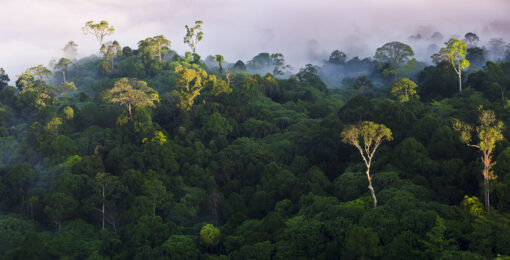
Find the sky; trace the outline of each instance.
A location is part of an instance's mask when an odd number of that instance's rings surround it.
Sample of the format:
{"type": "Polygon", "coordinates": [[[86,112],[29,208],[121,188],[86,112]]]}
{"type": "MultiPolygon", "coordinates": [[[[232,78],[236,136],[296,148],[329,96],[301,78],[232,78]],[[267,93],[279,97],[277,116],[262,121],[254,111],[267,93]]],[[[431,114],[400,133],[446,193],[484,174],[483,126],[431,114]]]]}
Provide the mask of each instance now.
{"type": "Polygon", "coordinates": [[[278,52],[284,54],[286,60],[296,69],[308,63],[317,63],[327,58],[333,50],[338,49],[347,53],[348,57],[359,56],[363,58],[373,56],[376,48],[387,42],[398,40],[411,45],[419,57],[426,58],[425,48],[434,41],[428,39],[436,30],[445,37],[435,42],[440,46],[451,37],[463,38],[464,33],[475,32],[484,42],[494,36],[510,41],[510,0],[250,0],[45,0],[0,0],[0,68],[4,68],[12,81],[27,68],[40,64],[47,65],[51,59],[57,59],[63,56],[62,49],[68,41],[73,40],[78,44],[78,56],[83,57],[98,54],[99,46],[93,35],[84,35],[81,29],[87,20],[105,20],[115,27],[116,32],[105,40],[117,40],[121,45],[136,48],[138,41],[157,35],[163,35],[173,42],[171,48],[182,54],[190,49],[182,42],[185,33],[184,24],[192,25],[195,20],[203,20],[204,40],[198,44],[197,51],[204,59],[207,55],[223,54],[227,61],[249,60],[260,52],[278,52]],[[421,41],[411,41],[408,37],[419,33],[423,36],[421,41]]]}

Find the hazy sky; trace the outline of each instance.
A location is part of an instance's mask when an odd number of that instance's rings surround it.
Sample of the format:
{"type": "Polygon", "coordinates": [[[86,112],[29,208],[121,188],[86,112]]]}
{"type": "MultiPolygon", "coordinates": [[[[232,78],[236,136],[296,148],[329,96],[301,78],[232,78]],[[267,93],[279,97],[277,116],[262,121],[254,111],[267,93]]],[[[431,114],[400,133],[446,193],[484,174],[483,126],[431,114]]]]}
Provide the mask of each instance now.
{"type": "Polygon", "coordinates": [[[420,33],[426,39],[435,31],[441,32],[445,38],[440,44],[452,36],[462,37],[468,31],[475,32],[486,40],[494,36],[510,40],[510,0],[272,0],[67,0],[0,0],[0,64],[13,79],[27,68],[39,64],[48,64],[49,59],[62,57],[61,50],[68,41],[73,40],[79,45],[78,50],[80,57],[97,53],[98,45],[92,35],[84,36],[81,29],[87,20],[108,20],[117,31],[106,40],[118,40],[121,45],[135,47],[138,41],[147,37],[163,34],[172,42],[172,49],[182,53],[189,49],[183,44],[184,26],[199,19],[204,21],[204,39],[198,46],[197,51],[203,58],[211,54],[223,54],[228,61],[248,60],[260,52],[281,52],[294,67],[299,67],[309,62],[325,59],[332,50],[339,49],[347,52],[348,56],[359,55],[363,57],[372,56],[376,48],[389,41],[398,40],[411,44],[418,54],[431,42],[414,43],[407,40],[410,35],[420,33]]]}

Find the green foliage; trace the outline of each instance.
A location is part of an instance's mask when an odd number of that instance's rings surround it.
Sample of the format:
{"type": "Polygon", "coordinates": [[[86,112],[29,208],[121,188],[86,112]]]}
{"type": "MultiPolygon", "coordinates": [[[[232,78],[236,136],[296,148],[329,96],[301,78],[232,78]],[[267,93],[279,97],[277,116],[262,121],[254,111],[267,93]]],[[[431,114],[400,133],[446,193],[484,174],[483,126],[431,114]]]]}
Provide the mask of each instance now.
{"type": "Polygon", "coordinates": [[[461,204],[461,205],[464,209],[471,217],[475,218],[481,216],[483,213],[483,207],[478,198],[476,197],[470,197],[466,195],[463,200],[461,204]]]}
{"type": "Polygon", "coordinates": [[[102,47],[103,45],[104,37],[108,36],[113,34],[115,30],[113,26],[110,26],[108,22],[103,20],[97,23],[94,23],[94,21],[88,21],[86,22],[84,27],[82,27],[82,30],[84,34],[91,34],[96,38],[99,43],[99,46],[102,47]]]}
{"type": "Polygon", "coordinates": [[[155,107],[155,103],[159,102],[159,97],[158,93],[151,88],[147,86],[147,82],[143,81],[125,78],[123,78],[117,81],[116,81],[113,88],[107,91],[104,97],[105,100],[110,103],[118,103],[122,106],[126,107],[128,114],[128,119],[133,122],[133,112],[136,108],[141,107],[155,107]]]}
{"type": "Polygon", "coordinates": [[[445,42],[445,47],[441,49],[439,53],[432,56],[433,60],[438,63],[441,61],[448,61],[458,75],[459,79],[459,91],[462,91],[462,78],[461,80],[462,71],[470,66],[470,62],[466,59],[465,60],[466,54],[467,44],[459,39],[452,38],[447,42],[445,42]]]}
{"type": "Polygon", "coordinates": [[[198,43],[199,42],[203,39],[203,35],[202,28],[203,21],[195,21],[195,26],[191,27],[190,28],[187,24],[185,27],[186,31],[186,34],[184,38],[184,43],[189,45],[193,52],[194,53],[196,53],[196,47],[198,43]]]}
{"type": "Polygon", "coordinates": [[[380,245],[379,239],[376,233],[369,229],[359,227],[354,229],[353,229],[346,234],[346,238],[343,245],[342,255],[347,259],[374,258],[380,257],[382,253],[383,249],[380,245]]]}
{"type": "Polygon", "coordinates": [[[178,107],[184,111],[189,111],[202,90],[206,86],[206,82],[208,78],[207,71],[200,69],[192,69],[184,68],[181,64],[175,68],[175,72],[178,76],[176,84],[177,84],[178,89],[172,91],[172,94],[179,99],[178,107]]]}
{"type": "Polygon", "coordinates": [[[166,255],[172,259],[198,259],[200,256],[200,252],[196,245],[193,237],[185,235],[171,235],[162,245],[163,250],[165,251],[166,255]]]}
{"type": "Polygon", "coordinates": [[[438,216],[436,218],[436,224],[431,231],[426,234],[427,240],[423,241],[424,245],[426,249],[426,253],[432,258],[438,258],[443,252],[455,249],[457,248],[453,239],[445,237],[445,234],[447,229],[445,224],[445,220],[438,216]]]}
{"type": "Polygon", "coordinates": [[[25,235],[31,232],[36,232],[36,226],[31,221],[13,216],[2,216],[0,219],[0,253],[5,254],[8,250],[20,245],[23,241],[25,235]]]}
{"type": "Polygon", "coordinates": [[[207,247],[212,248],[216,246],[220,242],[221,234],[219,229],[215,227],[211,224],[206,224],[208,225],[203,226],[201,230],[200,231],[200,242],[207,247]]]}
{"type": "Polygon", "coordinates": [[[397,98],[398,101],[402,103],[408,102],[419,97],[416,93],[417,84],[411,80],[407,78],[403,78],[396,81],[391,91],[392,95],[397,98]]]}
{"type": "Polygon", "coordinates": [[[30,68],[16,79],[16,87],[8,86],[7,75],[0,70],[0,204],[0,251],[4,259],[503,259],[510,255],[510,176],[508,131],[503,127],[510,119],[508,95],[510,76],[510,62],[485,62],[484,50],[468,50],[464,59],[478,59],[465,73],[467,89],[458,94],[455,69],[447,59],[426,68],[423,62],[413,59],[410,47],[397,41],[377,49],[377,60],[355,57],[348,60],[345,53],[335,50],[326,62],[306,66],[287,78],[289,68],[282,54],[262,52],[249,61],[232,63],[219,54],[205,62],[217,62],[219,70],[206,67],[195,50],[203,36],[200,22],[187,29],[187,42],[193,50],[182,55],[170,50],[170,41],[161,36],[144,38],[135,50],[104,40],[114,29],[106,23],[88,22],[85,29],[96,36],[107,59],[92,57],[76,60],[76,43],[67,43],[65,54],[53,67],[56,75],[42,65],[30,68]],[[482,205],[481,190],[491,192],[492,208],[486,214],[482,205]],[[484,160],[480,163],[475,150],[465,149],[461,140],[481,149],[484,160]],[[486,108],[477,122],[477,108],[480,104],[486,108]],[[350,145],[355,146],[363,157],[362,161],[350,145]],[[484,175],[476,174],[483,163],[484,175]],[[79,88],[77,96],[66,94],[79,88]],[[490,186],[485,180],[486,172],[490,178],[490,186]]]}

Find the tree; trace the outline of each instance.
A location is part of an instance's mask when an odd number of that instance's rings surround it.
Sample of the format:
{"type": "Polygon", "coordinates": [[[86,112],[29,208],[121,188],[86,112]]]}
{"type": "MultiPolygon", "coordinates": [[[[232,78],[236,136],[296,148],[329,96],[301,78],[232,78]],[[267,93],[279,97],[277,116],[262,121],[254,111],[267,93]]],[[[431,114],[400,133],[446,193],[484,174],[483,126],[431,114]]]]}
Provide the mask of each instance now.
{"type": "Polygon", "coordinates": [[[95,36],[99,44],[100,48],[102,48],[105,35],[106,36],[108,36],[113,34],[115,30],[113,26],[110,26],[108,22],[103,20],[98,23],[94,23],[94,21],[90,21],[86,22],[84,28],[83,26],[82,30],[85,35],[90,34],[91,34],[95,36]]]}
{"type": "Polygon", "coordinates": [[[476,47],[476,45],[479,41],[479,38],[475,33],[469,32],[467,33],[466,33],[464,37],[464,41],[467,43],[468,47],[476,47]]]}
{"type": "Polygon", "coordinates": [[[37,65],[39,66],[32,67],[26,70],[24,74],[28,74],[34,76],[32,77],[39,81],[44,81],[49,79],[53,74],[53,72],[49,69],[45,67],[42,65],[37,65]]]}
{"type": "Polygon", "coordinates": [[[192,236],[184,235],[171,235],[161,246],[166,253],[170,259],[174,259],[178,260],[180,259],[184,260],[185,259],[200,259],[200,252],[196,245],[196,243],[192,236]]]}
{"type": "Polygon", "coordinates": [[[358,76],[354,82],[353,81],[352,87],[358,91],[359,91],[359,93],[363,94],[367,92],[374,87],[373,86],[371,79],[370,81],[366,76],[358,76]]]}
{"type": "Polygon", "coordinates": [[[64,53],[64,57],[72,60],[76,59],[77,55],[77,47],[78,45],[73,41],[69,41],[62,50],[64,53]]]}
{"type": "Polygon", "coordinates": [[[221,235],[220,230],[212,225],[213,224],[208,224],[204,226],[203,226],[201,230],[200,231],[200,242],[209,248],[213,248],[214,247],[219,243],[221,235]]]}
{"type": "Polygon", "coordinates": [[[102,228],[104,231],[105,225],[105,220],[106,212],[105,205],[108,199],[119,185],[118,177],[112,175],[108,173],[102,172],[98,172],[95,178],[96,187],[95,187],[97,192],[101,198],[101,209],[96,209],[101,213],[102,217],[102,228]]]}
{"type": "Polygon", "coordinates": [[[412,99],[416,98],[420,98],[419,97],[416,90],[417,88],[417,84],[411,80],[407,78],[401,78],[395,82],[393,87],[391,91],[392,95],[396,97],[399,101],[403,103],[408,102],[412,99]]]}
{"type": "Polygon", "coordinates": [[[270,57],[272,62],[274,66],[273,73],[275,75],[283,75],[285,71],[286,70],[290,69],[290,65],[286,64],[285,63],[284,57],[283,54],[279,53],[272,53],[270,57]]]}
{"type": "Polygon", "coordinates": [[[66,80],[66,74],[65,74],[68,68],[72,61],[66,58],[62,58],[58,61],[59,62],[55,64],[54,69],[59,70],[62,72],[63,77],[63,81],[65,84],[66,80]]]}
{"type": "Polygon", "coordinates": [[[9,76],[6,74],[4,69],[2,68],[0,68],[0,90],[1,90],[8,85],[8,84],[10,80],[9,76]]]}
{"type": "Polygon", "coordinates": [[[66,92],[76,90],[74,83],[68,82],[55,86],[47,84],[45,80],[49,79],[49,77],[53,75],[53,72],[41,65],[30,68],[23,73],[18,79],[16,83],[22,94],[29,94],[35,96],[35,106],[42,112],[43,120],[45,122],[45,116],[46,108],[54,102],[57,96],[65,94],[66,92]]]}
{"type": "Polygon", "coordinates": [[[158,53],[159,61],[162,61],[162,55],[167,52],[169,47],[171,46],[171,42],[162,35],[157,35],[159,36],[154,36],[153,39],[156,44],[158,49],[158,53]]]}
{"type": "Polygon", "coordinates": [[[47,197],[47,205],[44,209],[44,211],[55,223],[58,229],[60,229],[62,224],[63,220],[71,216],[72,213],[77,206],[76,200],[66,194],[62,193],[54,193],[47,197]]]}
{"type": "Polygon", "coordinates": [[[187,25],[185,25],[186,33],[185,37],[184,38],[184,43],[189,45],[194,55],[196,52],[196,47],[199,41],[200,42],[203,38],[203,34],[201,25],[203,24],[203,21],[197,20],[199,21],[195,21],[195,26],[191,27],[191,28],[187,25]]]}
{"type": "Polygon", "coordinates": [[[60,135],[59,134],[59,129],[63,123],[62,118],[60,117],[54,117],[46,124],[45,129],[47,131],[54,134],[56,136],[60,135]]]}
{"type": "Polygon", "coordinates": [[[491,38],[488,44],[489,55],[491,60],[496,61],[504,58],[505,52],[505,43],[503,39],[501,38],[491,38]]]}
{"type": "Polygon", "coordinates": [[[244,71],[246,71],[246,66],[243,61],[239,60],[234,64],[234,67],[233,68],[237,70],[244,71]]]}
{"type": "Polygon", "coordinates": [[[206,86],[206,82],[208,78],[207,72],[205,70],[198,68],[199,69],[185,68],[181,65],[180,65],[175,68],[175,72],[178,76],[176,84],[178,89],[173,91],[172,93],[179,98],[180,102],[179,101],[178,107],[185,111],[189,111],[193,105],[196,97],[200,95],[200,93],[206,86]]]}
{"type": "Polygon", "coordinates": [[[438,216],[436,218],[436,225],[430,230],[432,231],[425,233],[428,239],[423,241],[426,251],[432,259],[437,259],[446,251],[451,250],[455,250],[456,248],[454,239],[447,239],[446,236],[447,227],[446,226],[445,220],[438,216]]]}
{"type": "Polygon", "coordinates": [[[487,51],[485,48],[473,47],[467,49],[466,59],[470,61],[471,64],[478,67],[482,67],[485,65],[486,61],[487,51]]]}
{"type": "Polygon", "coordinates": [[[222,55],[218,54],[214,56],[213,55],[213,59],[217,61],[218,63],[219,69],[219,73],[222,74],[223,70],[222,64],[224,61],[224,57],[222,55]]]}
{"type": "Polygon", "coordinates": [[[484,178],[484,191],[485,207],[488,213],[490,209],[489,190],[489,181],[494,179],[497,177],[491,169],[495,164],[492,153],[495,148],[496,143],[504,139],[502,132],[503,130],[503,122],[496,120],[496,116],[492,110],[485,110],[481,107],[479,107],[480,114],[479,119],[480,125],[475,128],[473,126],[465,124],[459,121],[455,121],[453,126],[455,130],[460,131],[460,140],[470,147],[478,148],[482,153],[481,159],[484,165],[482,173],[484,178]],[[478,139],[477,143],[472,144],[472,133],[474,129],[476,131],[478,139]]]}
{"type": "Polygon", "coordinates": [[[377,124],[370,121],[363,121],[356,126],[352,125],[347,126],[341,133],[342,139],[343,142],[354,146],[358,149],[366,166],[366,175],[369,183],[368,187],[372,196],[374,209],[377,205],[377,201],[372,184],[372,180],[375,175],[370,173],[370,166],[375,153],[382,141],[386,140],[390,141],[393,139],[391,130],[382,124],[377,124]]]}
{"type": "Polygon", "coordinates": [[[414,56],[414,53],[412,49],[409,45],[399,42],[390,42],[385,44],[381,47],[377,49],[374,58],[378,61],[382,63],[386,63],[390,64],[390,68],[387,71],[387,73],[396,75],[400,67],[404,64],[409,61],[410,57],[414,56]]]}
{"type": "Polygon", "coordinates": [[[159,35],[159,36],[150,37],[138,42],[139,48],[140,51],[147,52],[151,58],[153,58],[158,57],[159,61],[162,61],[162,55],[168,51],[168,47],[171,45],[171,41],[167,40],[163,35],[159,35]]]}
{"type": "Polygon", "coordinates": [[[153,202],[153,216],[155,216],[156,212],[156,208],[159,203],[163,201],[167,197],[167,193],[166,188],[163,183],[159,180],[157,179],[153,179],[151,180],[146,180],[142,186],[142,189],[145,194],[149,195],[153,202]]]}
{"type": "Polygon", "coordinates": [[[138,44],[138,48],[139,52],[142,56],[143,57],[148,56],[152,59],[156,57],[158,54],[157,46],[155,41],[150,37],[149,37],[144,40],[139,41],[138,44]]]}
{"type": "Polygon", "coordinates": [[[311,64],[306,64],[304,68],[301,68],[299,72],[295,75],[300,82],[307,83],[318,88],[318,89],[322,91],[327,89],[325,85],[320,78],[318,74],[318,69],[314,66],[311,64]]]}
{"type": "Polygon", "coordinates": [[[121,49],[120,44],[116,41],[109,41],[101,46],[100,52],[104,54],[105,58],[106,59],[110,59],[111,68],[112,72],[114,68],[114,57],[118,55],[121,55],[121,49]]]}
{"type": "Polygon", "coordinates": [[[155,103],[159,101],[159,97],[158,93],[151,88],[147,86],[147,82],[134,79],[122,78],[114,82],[114,87],[106,92],[105,96],[105,100],[110,103],[118,103],[122,106],[126,107],[128,114],[128,119],[131,123],[133,120],[133,112],[136,108],[141,107],[155,107],[155,103]]]}
{"type": "Polygon", "coordinates": [[[3,184],[2,191],[1,193],[3,202],[10,206],[20,206],[27,200],[27,196],[29,188],[34,178],[34,173],[28,164],[18,164],[7,171],[2,177],[1,183],[3,184]]]}
{"type": "Polygon", "coordinates": [[[441,61],[447,61],[451,64],[455,71],[458,75],[459,87],[459,91],[462,91],[462,71],[470,66],[470,62],[465,58],[467,51],[467,44],[464,42],[454,38],[452,38],[447,42],[445,43],[446,47],[441,48],[440,52],[432,56],[432,59],[437,63],[441,61]]]}
{"type": "Polygon", "coordinates": [[[340,65],[345,64],[345,62],[347,58],[346,54],[343,52],[338,50],[334,50],[331,54],[329,58],[328,62],[336,65],[340,65]]]}

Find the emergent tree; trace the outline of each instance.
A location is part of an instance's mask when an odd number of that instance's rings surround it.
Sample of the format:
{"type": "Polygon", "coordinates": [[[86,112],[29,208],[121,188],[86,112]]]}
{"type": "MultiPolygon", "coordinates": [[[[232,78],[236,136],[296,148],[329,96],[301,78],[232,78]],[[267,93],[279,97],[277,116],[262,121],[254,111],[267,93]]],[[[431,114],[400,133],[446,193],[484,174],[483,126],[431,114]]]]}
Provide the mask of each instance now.
{"type": "Polygon", "coordinates": [[[463,123],[459,121],[455,121],[454,126],[453,124],[454,129],[460,132],[460,140],[469,146],[479,149],[482,153],[481,159],[484,165],[482,173],[484,178],[484,191],[485,207],[488,212],[490,207],[489,192],[489,181],[497,177],[491,170],[496,163],[493,159],[492,153],[495,148],[496,142],[501,141],[504,139],[502,132],[503,130],[503,122],[497,121],[494,112],[491,110],[483,110],[481,106],[479,119],[480,125],[475,127],[463,123]],[[477,143],[472,143],[472,131],[476,131],[478,139],[477,143]]]}
{"type": "Polygon", "coordinates": [[[184,38],[184,43],[188,44],[192,50],[193,54],[197,53],[196,52],[196,47],[199,41],[200,42],[203,38],[203,34],[201,25],[203,24],[203,21],[198,20],[200,21],[195,21],[195,26],[191,27],[187,25],[185,25],[186,30],[186,34],[184,38]]]}
{"type": "Polygon", "coordinates": [[[374,209],[377,205],[377,200],[374,189],[372,185],[372,181],[375,175],[370,173],[370,168],[375,152],[382,142],[385,140],[391,141],[393,139],[391,130],[384,125],[368,121],[363,121],[356,126],[352,125],[347,126],[341,133],[342,139],[343,142],[354,146],[358,149],[366,166],[366,174],[369,184],[368,189],[370,190],[373,200],[374,209]]]}
{"type": "Polygon", "coordinates": [[[98,23],[94,23],[94,21],[90,21],[86,22],[84,27],[82,27],[82,30],[84,34],[91,34],[95,36],[99,44],[100,48],[103,46],[104,36],[108,36],[113,34],[115,30],[113,26],[110,26],[108,22],[103,20],[98,23]]]}
{"type": "Polygon", "coordinates": [[[134,79],[122,78],[115,82],[114,87],[106,92],[105,96],[105,100],[110,103],[118,103],[126,108],[128,113],[128,119],[131,123],[133,120],[133,112],[136,108],[141,107],[155,107],[155,103],[159,101],[159,97],[158,93],[151,88],[147,86],[147,82],[134,79]]]}
{"type": "Polygon", "coordinates": [[[455,71],[458,75],[459,87],[459,91],[462,91],[462,71],[470,66],[470,62],[466,59],[465,59],[467,51],[467,44],[464,42],[457,39],[452,38],[447,42],[445,43],[446,47],[442,48],[438,54],[433,54],[432,59],[436,62],[447,61],[451,64],[455,71]]]}

